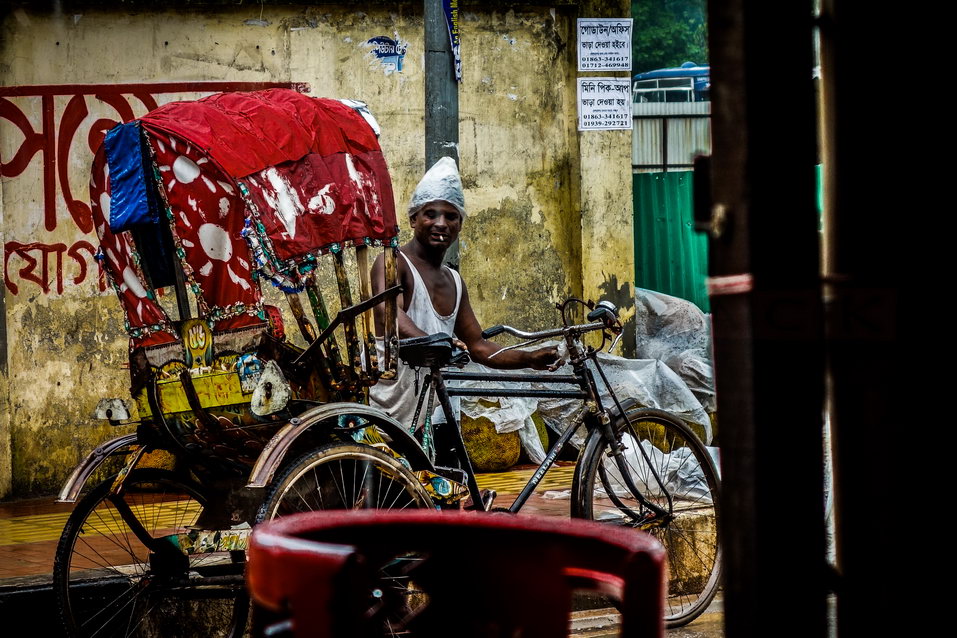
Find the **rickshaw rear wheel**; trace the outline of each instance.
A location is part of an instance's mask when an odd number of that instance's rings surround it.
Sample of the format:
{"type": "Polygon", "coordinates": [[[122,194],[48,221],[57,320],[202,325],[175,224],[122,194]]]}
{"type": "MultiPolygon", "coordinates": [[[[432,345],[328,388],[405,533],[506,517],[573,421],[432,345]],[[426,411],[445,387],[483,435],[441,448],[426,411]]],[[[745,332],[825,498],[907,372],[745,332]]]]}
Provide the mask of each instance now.
{"type": "MultiPolygon", "coordinates": [[[[280,471],[268,489],[256,522],[261,522],[300,512],[332,510],[435,508],[432,499],[410,470],[392,455],[368,445],[339,442],[303,454],[280,471]]],[[[379,625],[382,635],[395,636],[407,635],[405,625],[428,600],[427,595],[419,590],[415,582],[415,570],[424,557],[414,552],[377,559],[377,571],[364,598],[368,608],[364,615],[370,626],[379,625]]],[[[282,626],[284,617],[253,607],[253,623],[255,627],[282,626]]]]}
{"type": "Polygon", "coordinates": [[[197,520],[206,502],[199,485],[174,473],[158,469],[132,470],[119,495],[111,495],[114,477],[98,485],[79,501],[64,528],[54,557],[53,584],[59,612],[67,637],[182,635],[186,627],[190,633],[221,638],[241,638],[245,629],[249,605],[243,582],[243,552],[204,553],[187,556],[170,543],[171,551],[150,551],[143,542],[144,534],[155,540],[185,531],[197,520]]]}

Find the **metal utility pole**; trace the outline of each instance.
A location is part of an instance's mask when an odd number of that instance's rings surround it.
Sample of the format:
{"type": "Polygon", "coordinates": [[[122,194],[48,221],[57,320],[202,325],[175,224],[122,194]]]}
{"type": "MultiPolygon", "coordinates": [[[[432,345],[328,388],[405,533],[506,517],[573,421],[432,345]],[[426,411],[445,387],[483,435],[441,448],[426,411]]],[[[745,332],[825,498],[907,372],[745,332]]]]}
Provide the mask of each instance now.
{"type": "Polygon", "coordinates": [[[780,4],[746,0],[709,1],[713,139],[711,166],[711,200],[707,210],[711,255],[709,286],[712,296],[714,347],[722,473],[721,503],[726,635],[730,638],[758,638],[783,617],[789,621],[777,634],[807,638],[826,636],[826,584],[822,441],[824,382],[823,323],[821,301],[818,218],[815,201],[816,128],[813,84],[812,1],[780,4]]]}
{"type": "MultiPolygon", "coordinates": [[[[425,148],[426,170],[442,157],[452,157],[458,164],[459,122],[458,84],[455,78],[453,54],[443,0],[424,0],[425,83],[425,148]]],[[[459,246],[457,240],[449,249],[446,255],[446,261],[457,269],[459,262],[459,246]]]]}

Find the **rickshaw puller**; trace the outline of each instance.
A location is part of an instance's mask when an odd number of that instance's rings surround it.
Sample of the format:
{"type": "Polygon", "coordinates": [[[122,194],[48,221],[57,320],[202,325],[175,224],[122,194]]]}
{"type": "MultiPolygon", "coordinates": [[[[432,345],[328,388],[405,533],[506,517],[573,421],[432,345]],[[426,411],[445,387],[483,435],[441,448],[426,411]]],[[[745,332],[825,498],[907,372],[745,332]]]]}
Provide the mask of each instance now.
{"type": "MultiPolygon", "coordinates": [[[[473,361],[490,367],[502,369],[531,368],[545,370],[559,359],[557,348],[552,346],[529,351],[511,350],[489,359],[503,347],[481,337],[482,330],[472,309],[467,289],[459,273],[444,265],[445,253],[459,235],[465,216],[463,189],[455,160],[445,157],[436,162],[417,185],[409,204],[409,217],[413,238],[398,249],[401,256],[397,261],[397,273],[404,292],[398,296],[398,332],[400,338],[418,337],[443,332],[453,335],[456,346],[468,350],[473,361]]],[[[370,404],[380,408],[404,425],[410,425],[416,409],[415,372],[400,360],[396,379],[383,379],[370,389],[370,404]]],[[[374,294],[385,289],[384,260],[381,254],[372,265],[372,277],[374,294]]],[[[376,315],[377,333],[383,333],[381,311],[376,315]]],[[[443,453],[438,427],[436,434],[438,454],[443,453]]],[[[444,421],[441,408],[437,408],[435,419],[444,421]]],[[[378,345],[381,360],[385,348],[380,338],[378,345]]],[[[425,421],[424,409],[419,416],[419,426],[425,421]]]]}

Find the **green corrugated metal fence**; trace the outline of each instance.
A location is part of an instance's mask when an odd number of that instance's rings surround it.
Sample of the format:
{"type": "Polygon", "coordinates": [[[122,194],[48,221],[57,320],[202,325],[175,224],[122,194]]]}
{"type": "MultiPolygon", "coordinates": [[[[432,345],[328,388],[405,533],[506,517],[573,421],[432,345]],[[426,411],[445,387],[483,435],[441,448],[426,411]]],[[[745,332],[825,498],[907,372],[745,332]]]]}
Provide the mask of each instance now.
{"type": "MultiPolygon", "coordinates": [[[[710,312],[710,304],[706,288],[706,278],[708,274],[708,244],[706,234],[694,232],[692,191],[693,171],[658,173],[633,173],[636,287],[654,290],[692,301],[704,312],[710,312]]],[[[818,216],[823,209],[822,168],[820,164],[816,167],[818,216]]]]}
{"type": "Polygon", "coordinates": [[[692,186],[694,173],[687,171],[660,173],[633,173],[634,202],[635,262],[636,266],[635,285],[692,301],[704,312],[711,312],[705,282],[708,271],[707,235],[694,232],[692,186]]]}

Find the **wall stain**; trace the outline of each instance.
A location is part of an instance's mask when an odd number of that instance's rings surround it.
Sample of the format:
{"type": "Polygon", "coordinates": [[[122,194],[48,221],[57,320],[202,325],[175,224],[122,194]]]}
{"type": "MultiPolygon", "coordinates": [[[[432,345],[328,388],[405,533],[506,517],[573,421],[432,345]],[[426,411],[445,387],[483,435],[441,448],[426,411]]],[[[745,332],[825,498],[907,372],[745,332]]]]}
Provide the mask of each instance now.
{"type": "Polygon", "coordinates": [[[266,72],[265,66],[260,56],[258,63],[250,54],[247,47],[240,47],[234,54],[231,60],[222,59],[217,56],[198,53],[193,54],[185,53],[177,54],[172,57],[184,60],[227,67],[241,71],[245,71],[266,72]],[[239,57],[245,52],[249,62],[243,63],[238,61],[239,57]]]}
{"type": "Polygon", "coordinates": [[[100,442],[131,431],[129,427],[116,428],[92,419],[91,415],[98,398],[113,396],[128,398],[129,375],[122,367],[126,360],[126,337],[123,333],[121,312],[114,298],[60,299],[58,303],[47,305],[45,298],[30,304],[14,304],[8,315],[10,333],[18,347],[10,352],[9,407],[11,442],[12,492],[22,497],[56,492],[71,469],[100,442]]]}
{"type": "Polygon", "coordinates": [[[505,198],[497,208],[487,208],[470,214],[462,228],[463,251],[462,270],[473,306],[483,326],[505,323],[521,329],[535,330],[557,325],[560,319],[553,305],[570,294],[569,279],[574,279],[567,272],[555,249],[553,239],[543,224],[531,223],[533,207],[531,200],[505,198]]]}
{"type": "Polygon", "coordinates": [[[636,314],[627,310],[634,308],[634,291],[630,282],[619,283],[616,274],[605,274],[605,279],[599,286],[599,299],[594,301],[607,299],[615,303],[619,310],[619,316],[627,317],[623,322],[623,333],[620,347],[622,356],[633,358],[636,352],[636,314]]]}

